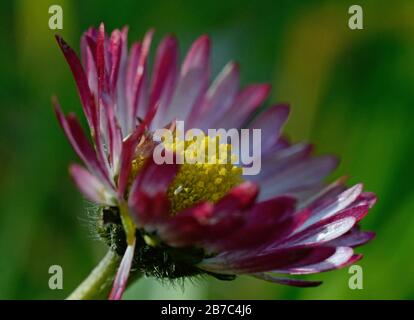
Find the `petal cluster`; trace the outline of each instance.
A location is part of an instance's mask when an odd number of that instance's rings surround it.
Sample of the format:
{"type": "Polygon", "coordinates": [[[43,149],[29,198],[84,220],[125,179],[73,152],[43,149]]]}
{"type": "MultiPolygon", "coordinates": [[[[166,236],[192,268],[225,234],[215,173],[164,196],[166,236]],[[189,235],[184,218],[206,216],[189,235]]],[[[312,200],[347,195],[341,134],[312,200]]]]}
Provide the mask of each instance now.
{"type": "Polygon", "coordinates": [[[111,298],[120,298],[126,285],[136,249],[135,232],[152,236],[164,245],[173,248],[200,248],[205,255],[193,267],[211,274],[224,275],[248,274],[264,280],[295,286],[316,286],[319,282],[280,277],[285,274],[291,275],[317,273],[346,266],[362,258],[352,249],[371,240],[375,234],[358,230],[358,223],[367,213],[376,201],[375,194],[364,192],[361,184],[348,188],[344,178],[326,186],[323,179],[337,167],[337,160],[331,156],[314,156],[312,144],[292,144],[280,134],[289,113],[288,105],[273,105],[249,121],[268,96],[271,87],[266,84],[252,84],[240,89],[238,64],[230,62],[210,85],[210,40],[205,34],[194,42],[180,65],[178,42],[174,36],[168,35],[158,44],[151,74],[149,70],[148,59],[154,30],[148,31],[141,42],[134,43],[128,52],[126,27],[106,35],[103,24],[98,29],[90,28],[81,38],[81,61],[62,38],[57,36],[57,41],[73,73],[89,128],[91,142],[73,114],[64,115],[56,99],[54,103],[57,117],[69,141],[85,166],[75,164],[70,167],[70,172],[76,184],[85,197],[103,207],[118,207],[127,237],[127,248],[115,280],[111,298]],[[179,164],[156,164],[152,158],[153,144],[151,133],[160,128],[168,127],[174,120],[183,120],[189,128],[198,128],[205,131],[210,128],[237,129],[245,128],[261,130],[261,172],[257,175],[243,177],[243,181],[233,187],[217,201],[197,201],[172,215],[170,187],[182,168],[179,164]]]}
{"type": "Polygon", "coordinates": [[[347,189],[340,180],[328,186],[309,200],[307,205],[291,195],[278,195],[266,200],[258,200],[259,186],[249,181],[244,182],[230,190],[218,203],[202,202],[174,216],[170,216],[170,202],[165,191],[178,171],[180,166],[158,165],[150,160],[146,167],[138,177],[133,187],[129,201],[129,206],[137,224],[141,226],[149,233],[155,231],[162,241],[174,247],[203,247],[207,256],[196,266],[209,272],[221,274],[249,274],[265,280],[300,286],[313,286],[317,283],[299,280],[278,278],[275,274],[311,274],[344,267],[360,259],[362,255],[354,254],[353,248],[367,242],[373,238],[374,233],[360,231],[357,225],[376,201],[374,194],[362,192],[362,185],[358,184],[347,189]]]}

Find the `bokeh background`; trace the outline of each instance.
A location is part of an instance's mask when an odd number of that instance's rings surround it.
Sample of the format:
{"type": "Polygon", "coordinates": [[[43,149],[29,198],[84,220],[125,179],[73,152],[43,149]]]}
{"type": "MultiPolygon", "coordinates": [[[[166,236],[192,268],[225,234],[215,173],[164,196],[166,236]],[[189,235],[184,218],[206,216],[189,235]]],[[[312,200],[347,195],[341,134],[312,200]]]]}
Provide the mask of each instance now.
{"type": "Polygon", "coordinates": [[[163,285],[151,279],[145,279],[129,288],[125,297],[131,299],[175,298],[260,299],[414,299],[414,190],[413,186],[414,126],[414,2],[401,0],[327,1],[276,1],[245,0],[173,1],[102,1],[18,0],[2,1],[0,13],[0,156],[0,299],[61,299],[68,295],[104,255],[105,247],[93,239],[88,229],[87,205],[70,180],[67,169],[69,163],[78,161],[61,131],[52,111],[50,100],[52,94],[58,95],[66,111],[73,110],[81,114],[80,104],[71,74],[53,38],[54,31],[48,28],[48,7],[53,4],[62,5],[64,16],[62,35],[78,51],[80,34],[88,27],[104,21],[108,30],[128,24],[130,28],[130,39],[139,39],[150,26],[157,29],[156,43],[164,33],[173,32],[179,38],[182,52],[202,33],[210,34],[213,41],[213,65],[215,74],[229,59],[240,61],[242,82],[271,82],[273,86],[270,102],[291,102],[292,112],[285,132],[295,141],[308,140],[316,143],[318,153],[333,153],[341,156],[342,162],[334,177],[349,174],[351,183],[363,181],[367,189],[378,193],[379,202],[363,222],[363,228],[377,231],[377,240],[358,250],[366,255],[359,265],[363,266],[364,290],[350,290],[348,286],[349,275],[347,269],[309,277],[324,280],[324,285],[314,289],[299,289],[275,285],[244,277],[228,283],[210,279],[179,285],[163,285]],[[364,10],[364,30],[351,31],[348,27],[348,7],[358,1],[364,10]],[[49,290],[49,265],[62,265],[64,273],[64,290],[49,290]]]}

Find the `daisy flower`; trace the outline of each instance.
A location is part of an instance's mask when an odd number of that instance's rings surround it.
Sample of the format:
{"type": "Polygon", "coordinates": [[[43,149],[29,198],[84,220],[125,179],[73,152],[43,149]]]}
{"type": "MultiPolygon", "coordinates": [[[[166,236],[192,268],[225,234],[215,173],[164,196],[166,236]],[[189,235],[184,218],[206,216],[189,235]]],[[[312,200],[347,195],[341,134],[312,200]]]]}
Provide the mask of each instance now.
{"type": "MultiPolygon", "coordinates": [[[[314,156],[312,145],[304,143],[292,144],[280,133],[289,113],[288,105],[274,105],[253,117],[268,95],[271,87],[267,84],[253,84],[240,89],[238,64],[230,62],[210,85],[210,38],[204,34],[194,42],[180,65],[177,39],[168,34],[157,47],[151,73],[147,63],[154,30],[148,31],[141,42],[135,42],[128,52],[126,27],[106,35],[103,23],[98,29],[90,28],[81,38],[81,62],[75,53],[60,36],[56,38],[74,76],[91,138],[87,137],[75,115],[63,113],[55,97],[54,104],[58,120],[72,146],[84,165],[72,164],[70,174],[83,195],[98,206],[97,232],[110,248],[111,256],[120,261],[109,298],[120,299],[126,287],[129,275],[144,275],[172,279],[206,274],[228,281],[239,275],[247,275],[275,283],[303,287],[320,285],[320,281],[310,281],[287,276],[318,273],[347,266],[360,259],[361,255],[354,252],[355,247],[366,243],[374,237],[374,233],[361,231],[357,225],[376,201],[375,194],[364,192],[361,183],[347,188],[344,177],[328,185],[323,180],[337,167],[337,160],[331,156],[314,156]],[[166,153],[182,157],[191,154],[202,154],[214,138],[207,135],[200,143],[154,141],[153,136],[158,129],[166,128],[176,133],[175,120],[184,121],[187,128],[197,128],[206,133],[210,128],[235,129],[259,129],[261,133],[260,172],[255,175],[243,175],[242,166],[232,162],[194,163],[185,160],[180,163],[158,164],[153,157],[154,150],[162,143],[166,153]]],[[[73,297],[86,298],[86,286],[100,278],[98,270],[93,272],[73,297]]],[[[231,153],[231,146],[224,144],[218,153],[231,153]]]]}

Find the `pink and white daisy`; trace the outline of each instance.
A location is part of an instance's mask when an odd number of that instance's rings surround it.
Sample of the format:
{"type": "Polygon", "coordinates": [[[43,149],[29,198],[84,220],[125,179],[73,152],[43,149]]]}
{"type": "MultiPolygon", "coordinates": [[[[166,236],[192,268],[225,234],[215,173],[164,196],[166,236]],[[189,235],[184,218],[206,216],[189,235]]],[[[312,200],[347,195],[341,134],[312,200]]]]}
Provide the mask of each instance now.
{"type": "Polygon", "coordinates": [[[114,30],[109,37],[102,26],[86,31],[81,40],[82,63],[60,36],[56,38],[74,76],[92,139],[91,143],[73,114],[64,115],[58,103],[54,101],[57,117],[70,142],[85,166],[71,165],[70,171],[75,183],[87,199],[99,205],[102,221],[99,231],[112,250],[123,255],[110,297],[119,300],[126,286],[131,269],[152,276],[172,278],[209,274],[221,279],[231,279],[238,275],[245,274],[268,281],[302,287],[317,285],[321,282],[290,278],[285,276],[317,273],[343,267],[360,259],[361,255],[355,254],[354,247],[364,244],[374,237],[374,233],[360,231],[357,225],[376,201],[375,194],[364,192],[361,184],[345,187],[345,178],[326,185],[323,180],[337,167],[337,160],[331,156],[314,156],[310,144],[292,144],[280,134],[289,113],[288,105],[272,105],[249,122],[270,92],[269,84],[253,84],[239,89],[239,65],[230,62],[210,85],[210,40],[205,34],[195,41],[180,66],[177,39],[171,35],[166,36],[158,46],[151,74],[147,62],[154,31],[147,32],[142,41],[134,43],[129,51],[127,47],[127,28],[114,30]],[[209,167],[186,164],[155,164],[152,155],[155,144],[151,137],[156,129],[168,127],[177,119],[185,122],[187,127],[205,130],[212,128],[260,128],[262,135],[261,156],[262,166],[259,175],[242,176],[234,165],[215,164],[209,167]]]}

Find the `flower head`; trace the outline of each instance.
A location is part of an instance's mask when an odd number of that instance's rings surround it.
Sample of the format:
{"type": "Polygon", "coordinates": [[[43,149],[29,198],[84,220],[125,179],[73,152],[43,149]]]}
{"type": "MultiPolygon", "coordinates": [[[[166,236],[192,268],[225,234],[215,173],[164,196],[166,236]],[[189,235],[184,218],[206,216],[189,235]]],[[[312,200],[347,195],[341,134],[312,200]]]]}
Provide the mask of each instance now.
{"type": "Polygon", "coordinates": [[[210,86],[210,39],[204,35],[194,42],[180,67],[177,41],[174,36],[166,35],[157,48],[152,73],[150,78],[147,63],[153,31],[147,32],[142,42],[137,42],[127,51],[127,29],[115,30],[108,37],[102,24],[98,29],[89,29],[81,38],[82,65],[72,49],[57,35],[57,41],[74,75],[92,140],[91,144],[73,114],[65,116],[56,99],[55,106],[58,119],[70,142],[85,166],[71,165],[70,172],[76,184],[86,198],[99,205],[101,218],[97,231],[113,250],[123,256],[110,297],[116,300],[122,296],[131,268],[152,276],[175,278],[207,273],[221,279],[232,279],[239,274],[247,274],[268,281],[301,287],[317,285],[321,282],[288,278],[279,275],[311,274],[339,268],[353,263],[362,257],[352,249],[373,239],[374,233],[360,231],[357,225],[376,201],[375,194],[364,192],[361,184],[348,188],[343,178],[325,186],[324,179],[338,164],[332,156],[313,156],[312,146],[304,143],[292,144],[280,134],[289,112],[287,105],[272,105],[249,122],[268,95],[270,88],[268,84],[255,84],[239,89],[239,65],[230,62],[210,86]],[[193,162],[189,160],[205,153],[214,137],[208,136],[196,141],[157,142],[153,138],[156,129],[169,128],[177,136],[174,120],[181,120],[190,128],[197,128],[206,133],[209,128],[236,129],[261,129],[261,169],[258,175],[243,175],[242,166],[230,161],[222,161],[220,155],[224,154],[233,159],[231,144],[217,145],[217,152],[210,163],[193,162]],[[157,164],[152,154],[162,144],[165,156],[181,157],[181,162],[157,164]]]}

